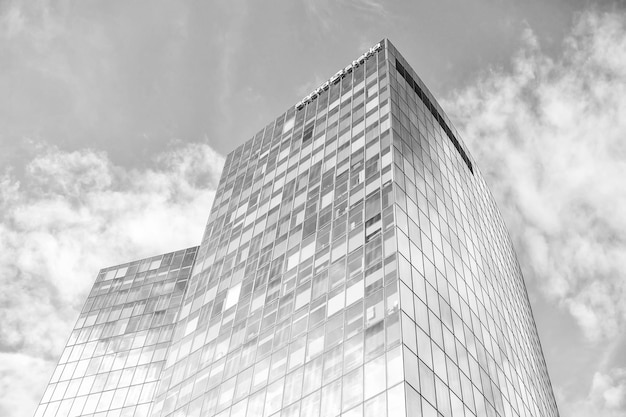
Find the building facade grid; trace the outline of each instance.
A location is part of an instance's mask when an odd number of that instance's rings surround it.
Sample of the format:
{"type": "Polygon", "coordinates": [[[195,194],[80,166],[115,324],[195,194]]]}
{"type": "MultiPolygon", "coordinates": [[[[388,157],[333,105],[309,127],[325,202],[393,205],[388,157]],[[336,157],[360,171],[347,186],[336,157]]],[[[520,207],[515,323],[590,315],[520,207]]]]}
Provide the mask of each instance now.
{"type": "Polygon", "coordinates": [[[77,416],[81,415],[116,416],[146,415],[152,402],[165,360],[184,292],[198,248],[194,247],[180,251],[103,269],[99,273],[36,412],[35,416],[77,416]]]}
{"type": "Polygon", "coordinates": [[[524,283],[505,225],[479,170],[440,106],[395,47],[386,39],[297,106],[290,109],[228,155],[200,247],[104,271],[100,274],[35,417],[78,416],[110,417],[125,416],[314,417],[397,416],[559,416],[556,407],[524,283]],[[73,382],[78,367],[90,382],[73,382]],[[183,268],[175,261],[184,253],[183,268]]]}

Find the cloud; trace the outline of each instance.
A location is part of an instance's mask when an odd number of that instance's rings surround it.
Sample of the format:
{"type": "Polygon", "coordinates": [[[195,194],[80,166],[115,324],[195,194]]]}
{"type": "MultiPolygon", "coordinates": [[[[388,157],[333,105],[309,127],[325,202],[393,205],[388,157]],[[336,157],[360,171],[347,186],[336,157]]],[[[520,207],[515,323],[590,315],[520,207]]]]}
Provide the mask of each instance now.
{"type": "Polygon", "coordinates": [[[236,106],[240,106],[241,67],[245,57],[243,53],[249,20],[248,4],[242,1],[213,3],[153,1],[143,0],[132,2],[80,2],[41,0],[28,1],[9,0],[0,2],[0,49],[3,55],[0,70],[0,165],[21,165],[30,152],[24,138],[38,138],[67,149],[80,149],[86,146],[107,150],[114,161],[129,165],[142,163],[140,156],[151,156],[173,137],[194,141],[208,135],[220,149],[229,149],[226,138],[232,137],[233,123],[229,118],[236,106]]]}
{"type": "Polygon", "coordinates": [[[584,398],[574,401],[562,401],[562,413],[571,417],[586,417],[592,415],[598,415],[598,411],[602,410],[602,417],[614,417],[623,416],[626,412],[626,368],[618,368],[606,373],[597,372],[594,374],[589,394],[584,398]]]}
{"type": "Polygon", "coordinates": [[[386,15],[388,12],[384,5],[380,1],[372,0],[347,0],[343,2],[348,6],[365,13],[376,14],[374,15],[382,16],[386,15]]]}
{"type": "Polygon", "coordinates": [[[37,389],[32,388],[42,386],[42,378],[47,380],[53,371],[55,364],[36,357],[31,356],[18,353],[0,353],[0,391],[3,394],[0,400],[0,414],[4,416],[28,416],[33,414],[34,410],[40,399],[42,393],[37,389]]]}
{"type": "Polygon", "coordinates": [[[43,128],[48,131],[63,131],[68,125],[74,128],[93,125],[102,115],[95,110],[100,101],[113,92],[114,88],[101,88],[105,85],[115,87],[111,65],[104,63],[115,55],[115,50],[103,34],[101,25],[95,24],[88,25],[84,20],[72,19],[68,2],[58,2],[54,4],[45,0],[30,2],[7,1],[0,8],[0,46],[3,50],[3,64],[0,70],[0,85],[6,93],[0,100],[0,124],[4,136],[13,139],[24,133],[33,134],[43,128]],[[73,124],[65,124],[71,119],[73,124]]]}
{"type": "Polygon", "coordinates": [[[527,279],[540,288],[548,299],[555,301],[575,318],[589,341],[597,344],[619,338],[626,325],[626,218],[626,98],[626,15],[618,13],[598,13],[590,11],[580,15],[571,33],[565,40],[562,55],[553,59],[543,52],[538,41],[530,30],[524,32],[525,47],[514,59],[513,71],[507,72],[494,70],[487,74],[474,86],[457,93],[444,104],[457,123],[497,199],[509,226],[527,279]]]}
{"type": "Polygon", "coordinates": [[[0,177],[0,303],[0,386],[5,385],[0,405],[0,415],[20,415],[11,408],[15,402],[22,401],[33,409],[37,400],[23,389],[28,385],[43,390],[77,315],[99,269],[104,267],[199,244],[224,159],[207,145],[196,143],[183,144],[173,143],[169,148],[154,158],[148,169],[127,169],[113,164],[105,153],[87,150],[69,152],[45,145],[40,146],[37,154],[26,167],[23,179],[18,182],[8,169],[0,177]],[[27,370],[21,375],[18,368],[27,370]]]}
{"type": "Polygon", "coordinates": [[[389,17],[390,13],[388,9],[384,6],[382,2],[375,0],[342,0],[338,1],[320,0],[303,0],[305,11],[309,17],[316,20],[327,32],[335,25],[342,25],[342,22],[337,17],[341,11],[346,12],[350,15],[357,14],[363,17],[374,19],[379,19],[382,17],[389,17]]]}

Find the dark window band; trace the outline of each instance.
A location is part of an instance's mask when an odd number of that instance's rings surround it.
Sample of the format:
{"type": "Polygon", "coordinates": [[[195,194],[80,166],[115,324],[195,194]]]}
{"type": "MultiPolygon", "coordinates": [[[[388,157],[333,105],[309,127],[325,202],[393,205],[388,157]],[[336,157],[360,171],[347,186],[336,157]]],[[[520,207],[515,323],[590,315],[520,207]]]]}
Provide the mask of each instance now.
{"type": "Polygon", "coordinates": [[[463,149],[454,134],[446,123],[441,115],[425,93],[413,79],[411,76],[404,68],[396,58],[396,69],[398,72],[412,88],[440,125],[460,155],[472,174],[473,174],[473,167],[471,162],[465,151],[463,149]]]}

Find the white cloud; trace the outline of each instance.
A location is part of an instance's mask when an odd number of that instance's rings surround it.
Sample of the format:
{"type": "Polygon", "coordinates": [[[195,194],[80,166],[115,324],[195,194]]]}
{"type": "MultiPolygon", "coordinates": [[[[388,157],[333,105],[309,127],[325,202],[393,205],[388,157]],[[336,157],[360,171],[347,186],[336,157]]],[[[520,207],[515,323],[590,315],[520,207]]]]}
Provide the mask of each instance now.
{"type": "Polygon", "coordinates": [[[387,15],[387,10],[381,1],[374,0],[348,0],[344,1],[346,5],[362,12],[367,13],[371,13],[378,16],[383,16],[387,15]]]}
{"type": "Polygon", "coordinates": [[[626,227],[626,75],[626,17],[622,14],[588,12],[580,16],[572,32],[565,41],[562,55],[552,59],[545,54],[530,30],[524,34],[526,47],[517,55],[512,72],[494,71],[485,75],[478,84],[458,93],[444,104],[456,120],[498,201],[510,228],[528,280],[540,287],[548,298],[557,302],[575,318],[590,342],[599,343],[619,337],[626,324],[626,227]]]}
{"type": "Polygon", "coordinates": [[[596,372],[593,377],[589,394],[584,398],[573,401],[562,401],[561,412],[565,415],[572,417],[585,417],[593,415],[607,417],[620,417],[626,414],[626,368],[618,368],[606,373],[596,372]]]}
{"type": "Polygon", "coordinates": [[[65,152],[53,147],[40,146],[38,155],[27,165],[24,178],[20,184],[7,170],[0,179],[0,304],[0,351],[6,352],[0,356],[0,383],[5,385],[0,405],[0,415],[23,415],[12,409],[13,404],[23,400],[33,411],[38,399],[23,389],[28,384],[37,392],[44,389],[53,366],[97,273],[100,268],[199,244],[224,159],[205,144],[173,144],[172,148],[159,155],[148,169],[127,169],[114,165],[104,153],[87,150],[65,152]],[[17,357],[23,373],[11,362],[17,357]]]}
{"type": "Polygon", "coordinates": [[[2,396],[0,400],[0,414],[4,416],[28,416],[33,414],[34,408],[39,401],[42,394],[38,389],[34,388],[42,385],[42,377],[45,379],[50,376],[54,368],[54,364],[39,358],[17,353],[0,353],[0,392],[2,392],[2,396]]]}
{"type": "Polygon", "coordinates": [[[310,17],[315,19],[327,31],[334,27],[345,24],[345,21],[341,21],[338,17],[339,10],[347,11],[351,14],[357,14],[363,17],[374,19],[379,19],[382,17],[390,17],[390,12],[381,1],[373,0],[342,0],[338,1],[320,0],[303,0],[305,11],[310,17]]]}

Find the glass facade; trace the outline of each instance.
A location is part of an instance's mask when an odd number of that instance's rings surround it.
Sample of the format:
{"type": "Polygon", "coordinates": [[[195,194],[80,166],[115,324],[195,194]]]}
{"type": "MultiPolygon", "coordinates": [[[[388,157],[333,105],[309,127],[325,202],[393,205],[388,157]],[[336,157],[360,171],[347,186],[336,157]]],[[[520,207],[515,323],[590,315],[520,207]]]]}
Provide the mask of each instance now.
{"type": "Polygon", "coordinates": [[[44,417],[61,416],[146,416],[152,402],[175,325],[175,321],[198,248],[194,247],[180,251],[103,269],[99,273],[50,381],[35,415],[44,417]]]}
{"type": "Polygon", "coordinates": [[[194,259],[175,266],[172,254],[101,271],[36,416],[88,416],[350,417],[359,416],[558,416],[523,281],[506,229],[482,177],[440,107],[393,46],[385,40],[228,155],[200,248],[187,250],[194,259]],[[166,299],[165,309],[148,306],[166,299]]]}
{"type": "Polygon", "coordinates": [[[558,416],[558,413],[521,272],[506,227],[484,180],[458,138],[458,134],[425,86],[394,47],[388,43],[388,53],[392,110],[394,194],[404,367],[405,367],[407,415],[425,415],[464,416],[558,416]]]}

